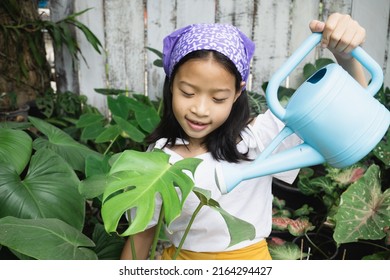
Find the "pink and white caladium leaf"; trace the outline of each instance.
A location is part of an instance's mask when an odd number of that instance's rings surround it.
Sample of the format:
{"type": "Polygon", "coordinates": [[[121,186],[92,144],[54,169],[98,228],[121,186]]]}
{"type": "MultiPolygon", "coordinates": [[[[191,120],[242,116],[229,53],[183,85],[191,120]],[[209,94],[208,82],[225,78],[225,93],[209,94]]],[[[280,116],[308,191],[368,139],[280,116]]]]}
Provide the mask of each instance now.
{"type": "Polygon", "coordinates": [[[272,228],[276,230],[287,230],[294,236],[300,236],[304,234],[309,231],[314,230],[315,226],[313,226],[310,222],[308,218],[304,217],[300,217],[296,219],[293,219],[285,217],[273,217],[272,220],[272,228]]]}

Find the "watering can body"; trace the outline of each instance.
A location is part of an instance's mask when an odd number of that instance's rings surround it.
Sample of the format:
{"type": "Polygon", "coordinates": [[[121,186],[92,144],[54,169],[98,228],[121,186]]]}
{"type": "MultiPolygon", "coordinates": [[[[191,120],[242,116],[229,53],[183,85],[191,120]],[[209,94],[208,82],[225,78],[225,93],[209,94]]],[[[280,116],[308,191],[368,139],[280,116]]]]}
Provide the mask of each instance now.
{"type": "Polygon", "coordinates": [[[266,97],[269,108],[275,116],[285,123],[285,127],[266,148],[257,159],[248,164],[218,163],[216,169],[216,182],[222,193],[227,193],[244,180],[328,162],[333,167],[342,168],[352,165],[368,154],[379,142],[388,129],[390,122],[390,113],[374,96],[382,86],[383,76],[381,67],[359,47],[352,51],[352,55],[370,72],[372,79],[368,87],[364,88],[340,66],[334,63],[321,68],[303,83],[294,93],[284,109],[277,98],[277,91],[280,84],[302,60],[321,40],[321,33],[313,33],[293,54],[271,78],[266,91],[266,97]],[[293,133],[297,135],[303,140],[303,144],[275,154],[271,154],[282,141],[293,133]]]}

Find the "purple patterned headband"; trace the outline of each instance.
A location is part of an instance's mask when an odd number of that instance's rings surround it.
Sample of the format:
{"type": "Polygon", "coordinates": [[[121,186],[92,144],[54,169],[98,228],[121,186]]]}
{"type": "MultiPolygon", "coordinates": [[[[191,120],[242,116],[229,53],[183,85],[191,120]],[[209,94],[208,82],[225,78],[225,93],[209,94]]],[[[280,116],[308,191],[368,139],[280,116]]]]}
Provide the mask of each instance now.
{"type": "Polygon", "coordinates": [[[175,66],[184,56],[191,52],[198,50],[215,50],[227,56],[235,65],[242,77],[242,81],[246,81],[249,75],[250,61],[253,55],[255,48],[254,43],[237,28],[231,25],[225,24],[193,24],[177,30],[166,37],[163,42],[163,62],[164,70],[168,77],[170,77],[175,66]]]}

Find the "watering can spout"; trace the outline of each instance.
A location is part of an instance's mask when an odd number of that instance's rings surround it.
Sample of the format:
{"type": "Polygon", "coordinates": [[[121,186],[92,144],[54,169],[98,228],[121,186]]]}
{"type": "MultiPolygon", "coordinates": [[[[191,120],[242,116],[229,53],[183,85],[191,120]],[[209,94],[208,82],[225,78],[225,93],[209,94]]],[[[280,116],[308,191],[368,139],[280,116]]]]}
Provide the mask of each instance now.
{"type": "Polygon", "coordinates": [[[324,163],[325,161],[324,157],[317,151],[309,145],[305,143],[279,153],[272,155],[265,159],[258,159],[246,165],[230,163],[218,163],[215,170],[215,174],[217,185],[222,193],[227,193],[231,191],[242,181],[254,178],[278,173],[324,163]]]}

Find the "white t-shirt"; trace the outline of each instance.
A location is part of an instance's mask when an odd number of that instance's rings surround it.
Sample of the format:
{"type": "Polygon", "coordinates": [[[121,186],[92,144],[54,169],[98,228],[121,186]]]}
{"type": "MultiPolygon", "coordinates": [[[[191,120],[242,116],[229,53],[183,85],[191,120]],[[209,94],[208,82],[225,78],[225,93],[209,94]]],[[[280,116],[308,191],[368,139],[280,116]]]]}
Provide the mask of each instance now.
{"type": "MultiPolygon", "coordinates": [[[[254,225],[256,230],[256,236],[254,240],[241,242],[229,248],[230,238],[226,224],[220,213],[210,207],[204,206],[198,214],[183,245],[183,249],[199,252],[216,252],[227,251],[242,248],[258,242],[270,235],[272,224],[272,176],[291,184],[297,176],[298,170],[293,170],[269,176],[265,176],[243,181],[229,193],[223,195],[218,188],[215,179],[215,167],[217,162],[209,152],[195,157],[202,159],[196,170],[193,178],[196,187],[211,191],[211,197],[220,203],[221,208],[236,217],[246,221],[254,225]]],[[[248,156],[253,159],[257,157],[285,125],[269,111],[257,117],[253,125],[248,125],[241,135],[242,140],[237,145],[239,151],[243,153],[248,152],[248,156]]],[[[174,245],[178,246],[187,226],[188,222],[199,203],[199,199],[191,192],[184,204],[181,216],[174,220],[166,231],[167,236],[174,245]]],[[[295,135],[291,135],[277,148],[276,152],[300,144],[301,140],[295,135]]],[[[180,155],[166,147],[162,150],[170,155],[170,164],[183,159],[180,155]]],[[[149,227],[156,225],[159,210],[161,206],[161,201],[156,201],[157,212],[149,227]]],[[[160,139],[155,144],[154,148],[162,149],[167,139],[160,139]]]]}

